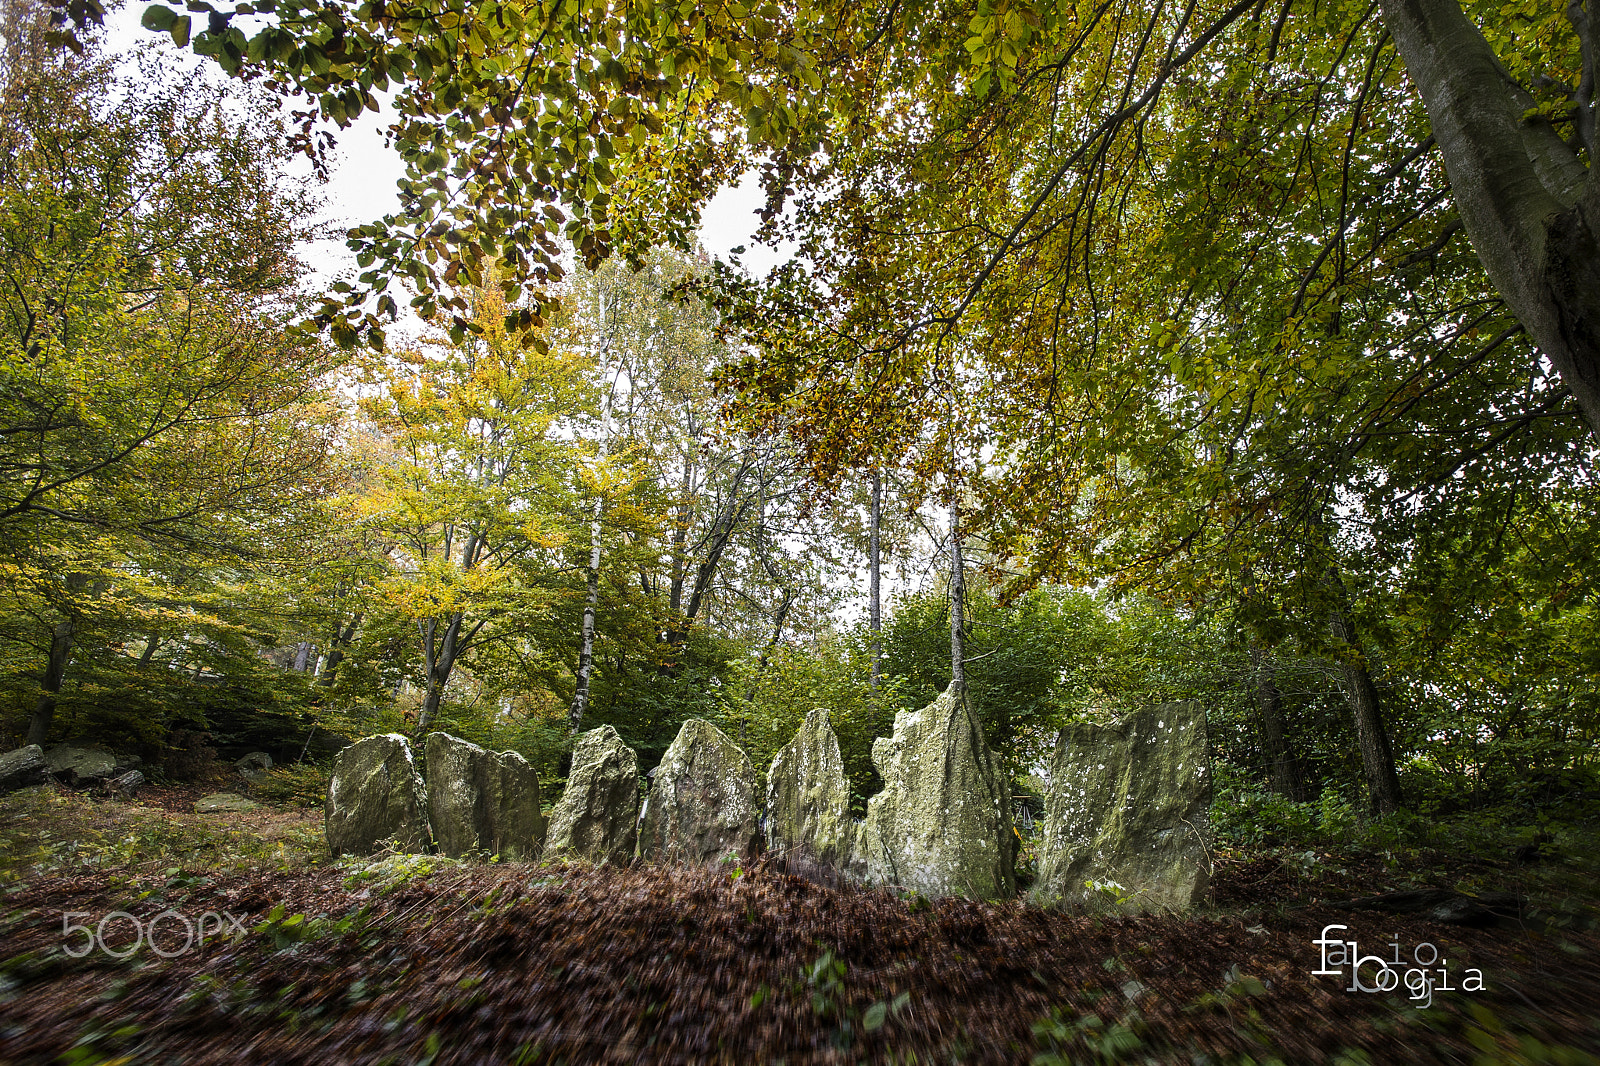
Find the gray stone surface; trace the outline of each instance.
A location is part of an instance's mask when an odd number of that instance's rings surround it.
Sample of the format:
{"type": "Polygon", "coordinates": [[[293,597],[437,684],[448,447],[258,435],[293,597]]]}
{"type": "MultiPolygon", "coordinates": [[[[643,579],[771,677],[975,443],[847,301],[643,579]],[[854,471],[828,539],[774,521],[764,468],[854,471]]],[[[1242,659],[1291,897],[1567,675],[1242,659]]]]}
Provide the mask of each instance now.
{"type": "Polygon", "coordinates": [[[45,757],[40,745],[27,745],[0,755],[0,792],[7,792],[44,783],[47,773],[45,757]]]}
{"type": "Polygon", "coordinates": [[[233,765],[236,772],[248,782],[253,784],[264,779],[275,763],[269,753],[256,751],[248,754],[235,761],[233,765]]]}
{"type": "Polygon", "coordinates": [[[551,857],[562,855],[598,863],[626,864],[634,858],[638,833],[640,799],[637,754],[607,725],[582,733],[576,740],[566,788],[551,814],[545,855],[551,857]]]}
{"type": "Polygon", "coordinates": [[[776,754],[767,773],[765,826],[768,848],[774,852],[840,870],[848,867],[852,844],[857,831],[849,813],[850,791],[838,740],[825,709],[812,709],[794,738],[776,754]]]}
{"type": "Polygon", "coordinates": [[[1210,781],[1205,714],[1198,703],[1179,703],[1157,706],[1136,713],[1111,726],[1077,723],[1061,731],[1054,752],[1038,878],[1030,894],[1036,902],[1104,904],[1126,910],[1186,910],[1198,902],[1208,886],[1210,781]],[[1106,893],[1085,886],[1090,881],[1121,887],[1106,893]],[[1113,892],[1127,901],[1115,903],[1113,892]]]}
{"type": "Polygon", "coordinates": [[[872,757],[886,787],[869,800],[867,820],[858,832],[853,870],[871,883],[892,884],[933,896],[959,895],[977,899],[1008,898],[1016,893],[1013,868],[1015,849],[1005,777],[999,758],[987,746],[980,721],[954,683],[931,704],[917,711],[901,711],[896,715],[893,736],[874,741],[872,757]]]}
{"type": "Polygon", "coordinates": [[[756,797],[762,784],[744,751],[713,725],[701,719],[688,719],[665,754],[653,778],[640,833],[640,856],[653,861],[692,864],[718,862],[732,854],[747,862],[757,856],[762,848],[756,797]]]}
{"type": "Polygon", "coordinates": [[[103,794],[109,797],[123,799],[131,799],[145,782],[145,778],[141,771],[134,769],[115,776],[105,779],[102,789],[103,794]]]}
{"type": "Polygon", "coordinates": [[[259,804],[243,796],[233,793],[217,793],[202,797],[195,802],[195,810],[199,813],[216,813],[245,811],[257,808],[259,804]]]}
{"type": "Polygon", "coordinates": [[[117,759],[109,753],[62,744],[51,748],[45,755],[47,772],[62,783],[74,788],[87,788],[112,775],[117,768],[117,759]]]}
{"type": "Polygon", "coordinates": [[[425,754],[429,822],[440,853],[455,859],[474,852],[497,854],[508,861],[537,858],[546,834],[537,773],[522,756],[514,752],[493,752],[449,734],[436,732],[427,736],[425,754]]]}
{"type": "Polygon", "coordinates": [[[425,790],[406,738],[398,734],[368,736],[342,750],[331,773],[325,807],[326,838],[333,856],[374,854],[387,840],[396,839],[400,851],[423,852],[430,847],[432,836],[428,822],[425,790]]]}

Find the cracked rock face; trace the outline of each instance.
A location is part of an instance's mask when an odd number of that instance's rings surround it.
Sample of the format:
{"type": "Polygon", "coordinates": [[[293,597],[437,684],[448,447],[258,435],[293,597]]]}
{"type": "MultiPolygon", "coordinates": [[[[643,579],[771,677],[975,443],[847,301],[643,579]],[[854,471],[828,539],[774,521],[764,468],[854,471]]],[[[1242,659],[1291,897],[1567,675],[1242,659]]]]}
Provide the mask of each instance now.
{"type": "Polygon", "coordinates": [[[872,883],[891,884],[933,896],[961,895],[976,899],[1002,899],[1014,895],[1014,849],[1008,792],[998,756],[988,748],[980,723],[962,692],[953,684],[930,705],[916,711],[898,712],[892,736],[874,741],[872,758],[886,785],[882,791],[869,800],[866,823],[857,830],[852,872],[872,883]]]}
{"type": "Polygon", "coordinates": [[[769,849],[843,871],[847,868],[856,827],[849,814],[850,792],[838,740],[825,709],[813,709],[793,739],[777,753],[768,771],[766,790],[766,832],[769,849]]]}
{"type": "Polygon", "coordinates": [[[474,852],[497,854],[508,860],[536,859],[543,845],[546,825],[541,810],[540,787],[536,771],[520,754],[508,751],[496,753],[446,733],[434,732],[426,738],[428,818],[440,853],[455,859],[474,852]]]}
{"type": "Polygon", "coordinates": [[[1043,904],[1063,902],[1105,903],[1124,910],[1187,910],[1199,902],[1209,882],[1209,826],[1210,782],[1205,714],[1198,703],[1174,703],[1142,710],[1109,727],[1078,722],[1058,735],[1047,802],[1039,875],[1030,897],[1043,904]],[[1105,891],[1085,886],[1090,881],[1121,887],[1105,891]]]}
{"type": "Polygon", "coordinates": [[[762,849],[757,803],[761,784],[751,763],[742,750],[714,725],[699,719],[688,719],[665,754],[653,778],[640,833],[640,857],[653,861],[700,864],[720,861],[732,854],[742,861],[752,860],[762,849]]]}
{"type": "Polygon", "coordinates": [[[636,849],[640,800],[637,755],[608,724],[581,734],[576,741],[566,788],[551,814],[545,854],[550,857],[562,855],[597,863],[626,864],[632,860],[636,849]]]}
{"type": "Polygon", "coordinates": [[[42,784],[47,776],[47,765],[42,748],[38,745],[28,745],[0,755],[0,793],[8,792],[23,788],[42,784]]]}
{"type": "Polygon", "coordinates": [[[366,737],[341,750],[331,774],[325,808],[325,832],[333,856],[345,854],[364,855],[376,852],[384,842],[395,838],[403,851],[426,852],[433,838],[428,822],[425,790],[406,738],[396,733],[366,737]]]}

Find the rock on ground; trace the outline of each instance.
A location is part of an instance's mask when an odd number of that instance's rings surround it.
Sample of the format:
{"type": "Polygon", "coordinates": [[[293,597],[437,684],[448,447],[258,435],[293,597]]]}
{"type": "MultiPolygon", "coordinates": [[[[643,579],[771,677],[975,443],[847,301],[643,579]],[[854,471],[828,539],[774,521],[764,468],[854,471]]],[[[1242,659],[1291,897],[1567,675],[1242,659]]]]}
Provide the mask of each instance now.
{"type": "Polygon", "coordinates": [[[850,792],[838,740],[825,709],[812,709],[794,738],[776,754],[767,773],[765,825],[768,847],[775,852],[838,870],[847,868],[856,827],[849,813],[850,792]]]}
{"type": "Polygon", "coordinates": [[[1209,827],[1210,781],[1205,714],[1198,703],[1177,703],[1148,708],[1107,727],[1079,722],[1059,733],[1053,760],[1038,878],[1030,895],[1038,903],[1114,901],[1116,895],[1127,900],[1117,907],[1130,910],[1186,910],[1199,901],[1209,882],[1209,827]],[[1120,886],[1105,891],[1085,886],[1089,881],[1120,886]]]}
{"type": "Polygon", "coordinates": [[[954,683],[930,705],[914,712],[905,709],[896,715],[893,736],[876,740],[871,755],[886,787],[869,801],[867,819],[857,836],[855,869],[871,883],[892,884],[933,896],[964,896],[976,899],[1008,898],[1014,894],[1014,845],[1008,792],[999,757],[988,748],[981,725],[966,696],[954,683]]]}
{"type": "Polygon", "coordinates": [[[249,783],[254,784],[266,778],[267,772],[272,769],[274,762],[270,754],[258,751],[249,753],[237,760],[233,764],[235,771],[249,783]]]}
{"type": "Polygon", "coordinates": [[[45,755],[47,773],[72,788],[87,788],[114,774],[117,768],[117,759],[109,753],[62,744],[52,747],[45,755]]]}
{"type": "Polygon", "coordinates": [[[195,801],[194,808],[197,813],[215,813],[245,811],[256,808],[260,805],[243,796],[233,793],[218,793],[205,796],[195,801]]]}
{"type": "Polygon", "coordinates": [[[756,797],[761,784],[745,752],[715,726],[701,719],[686,720],[655,772],[640,834],[640,856],[657,862],[706,863],[719,861],[732,854],[745,861],[753,860],[762,849],[756,797]]]}
{"type": "Polygon", "coordinates": [[[0,755],[0,794],[44,783],[47,772],[46,762],[42,748],[38,745],[27,745],[0,755]]]}
{"type": "Polygon", "coordinates": [[[455,858],[474,852],[497,854],[510,861],[537,858],[545,837],[545,819],[541,812],[540,787],[536,771],[522,756],[512,751],[496,753],[448,734],[436,731],[426,738],[428,819],[441,854],[455,858]]]}
{"type": "Polygon", "coordinates": [[[145,782],[145,778],[141,771],[134,769],[113,777],[106,778],[102,787],[102,794],[110,798],[131,799],[145,782]]]}
{"type": "Polygon", "coordinates": [[[373,853],[388,840],[396,840],[400,851],[424,852],[433,840],[427,817],[426,794],[406,738],[396,733],[365,737],[341,751],[331,772],[325,809],[326,838],[332,855],[373,853]]]}
{"type": "Polygon", "coordinates": [[[551,814],[545,855],[566,855],[596,863],[630,863],[636,850],[640,804],[637,755],[608,724],[581,734],[575,743],[570,772],[564,792],[551,814]]]}

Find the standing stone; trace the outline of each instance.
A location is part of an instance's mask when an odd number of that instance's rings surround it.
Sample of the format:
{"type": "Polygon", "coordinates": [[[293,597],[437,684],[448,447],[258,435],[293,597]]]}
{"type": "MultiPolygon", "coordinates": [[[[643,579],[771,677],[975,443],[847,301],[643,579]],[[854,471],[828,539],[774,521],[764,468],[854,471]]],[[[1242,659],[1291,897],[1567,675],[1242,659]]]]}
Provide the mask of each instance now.
{"type": "Polygon", "coordinates": [[[766,827],[768,848],[840,870],[847,868],[855,826],[849,814],[850,792],[838,741],[825,709],[812,709],[794,738],[776,754],[767,774],[766,827]]]}
{"type": "Polygon", "coordinates": [[[44,783],[46,776],[46,764],[42,748],[38,745],[27,745],[0,755],[0,794],[44,783]]]}
{"type": "Polygon", "coordinates": [[[544,842],[545,828],[537,773],[521,755],[511,751],[495,753],[451,735],[435,731],[426,740],[427,791],[429,819],[440,853],[457,858],[475,851],[497,854],[510,861],[536,858],[544,842]]]}
{"type": "Polygon", "coordinates": [[[62,744],[54,747],[45,753],[45,764],[48,773],[62,783],[74,788],[87,788],[114,774],[117,768],[117,760],[109,753],[62,744]]]}
{"type": "Polygon", "coordinates": [[[1130,910],[1186,910],[1200,900],[1209,882],[1209,832],[1210,776],[1208,770],[1206,720],[1199,703],[1165,704],[1134,713],[1112,727],[1078,722],[1061,731],[1054,754],[1038,877],[1031,896],[1036,903],[1097,902],[1111,897],[1086,886],[1089,881],[1120,886],[1119,896],[1130,897],[1121,907],[1130,910]]]}
{"type": "Polygon", "coordinates": [[[748,862],[760,852],[760,832],[756,800],[760,782],[745,752],[715,726],[698,718],[686,720],[658,766],[648,798],[640,836],[641,857],[659,862],[706,863],[720,861],[731,853],[748,862]]]}
{"type": "Polygon", "coordinates": [[[234,762],[234,769],[248,783],[254,785],[266,780],[274,764],[272,757],[268,753],[256,751],[248,754],[234,762]]]}
{"type": "Polygon", "coordinates": [[[395,838],[401,851],[424,852],[433,838],[428,822],[425,791],[406,738],[398,734],[368,736],[340,751],[330,778],[325,809],[326,838],[332,854],[370,855],[386,841],[395,838]]]}
{"type": "Polygon", "coordinates": [[[954,683],[930,705],[917,711],[902,710],[896,715],[893,737],[876,739],[871,755],[886,787],[869,801],[866,823],[859,831],[855,869],[871,882],[892,884],[933,896],[961,895],[977,899],[1007,898],[1014,894],[1014,849],[1008,792],[1000,758],[987,747],[981,724],[954,683]]]}
{"type": "Polygon", "coordinates": [[[637,845],[640,801],[637,755],[608,724],[580,734],[574,746],[570,773],[563,793],[551,814],[545,855],[561,854],[595,863],[626,864],[632,860],[637,845]]]}

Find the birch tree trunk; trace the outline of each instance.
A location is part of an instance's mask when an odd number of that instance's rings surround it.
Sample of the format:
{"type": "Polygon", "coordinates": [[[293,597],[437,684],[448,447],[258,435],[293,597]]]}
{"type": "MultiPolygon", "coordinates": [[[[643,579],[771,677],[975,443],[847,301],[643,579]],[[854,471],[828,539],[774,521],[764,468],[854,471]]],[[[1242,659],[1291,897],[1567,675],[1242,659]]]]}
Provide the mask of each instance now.
{"type": "Polygon", "coordinates": [[[869,610],[872,660],[870,678],[870,690],[875,695],[878,690],[882,658],[880,581],[881,573],[881,515],[882,487],[881,472],[873,471],[869,539],[869,610]]]}
{"type": "Polygon", "coordinates": [[[964,656],[964,564],[961,543],[960,506],[953,497],[950,506],[951,542],[950,608],[952,681],[960,692],[965,690],[964,656]]]}
{"type": "MultiPolygon", "coordinates": [[[[599,575],[602,558],[602,520],[604,504],[604,495],[598,480],[590,527],[591,537],[589,565],[586,576],[586,601],[581,624],[580,649],[575,676],[575,692],[569,712],[570,733],[574,736],[581,732],[589,703],[593,666],[599,575]]],[[[600,438],[597,449],[597,472],[603,473],[608,451],[611,404],[615,383],[609,382],[602,396],[600,438]]],[[[603,334],[607,339],[603,342],[602,371],[606,370],[610,346],[608,334],[603,334]]],[[[602,303],[602,325],[605,311],[602,303]]]]}

